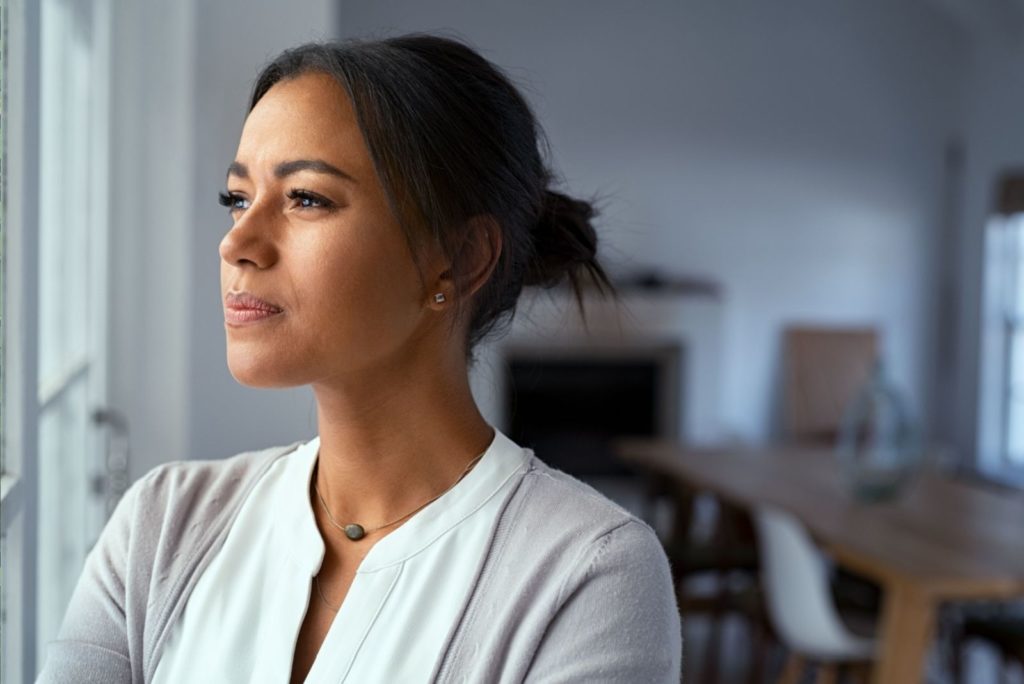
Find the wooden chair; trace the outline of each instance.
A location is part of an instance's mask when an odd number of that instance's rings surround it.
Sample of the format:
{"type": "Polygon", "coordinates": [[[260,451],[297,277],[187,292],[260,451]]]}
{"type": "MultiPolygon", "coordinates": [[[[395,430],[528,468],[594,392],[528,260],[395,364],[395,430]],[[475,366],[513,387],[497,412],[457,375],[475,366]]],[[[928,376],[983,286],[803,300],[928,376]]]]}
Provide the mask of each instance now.
{"type": "Polygon", "coordinates": [[[991,615],[969,615],[964,618],[956,634],[953,647],[954,661],[952,669],[956,682],[968,683],[964,676],[963,659],[963,652],[968,642],[975,640],[982,641],[995,648],[1000,657],[1004,675],[1014,663],[1024,671],[1024,609],[1017,614],[1013,614],[1007,611],[991,615]]]}
{"type": "Polygon", "coordinates": [[[650,472],[651,496],[670,500],[673,512],[671,526],[663,544],[670,563],[682,617],[699,615],[708,618],[711,624],[711,635],[703,658],[704,668],[695,679],[700,683],[713,683],[719,680],[718,670],[724,618],[730,614],[742,616],[750,624],[752,639],[750,682],[760,682],[767,647],[774,640],[760,587],[758,552],[753,524],[747,512],[719,500],[714,529],[707,539],[697,539],[693,533],[693,518],[697,492],[681,482],[650,472]],[[710,594],[693,595],[687,585],[695,578],[711,578],[715,585],[710,594]]]}
{"type": "Polygon", "coordinates": [[[844,412],[860,388],[868,379],[878,355],[878,342],[876,330],[869,328],[829,328],[792,326],[784,334],[783,385],[783,439],[789,443],[833,445],[836,441],[844,412]]]}

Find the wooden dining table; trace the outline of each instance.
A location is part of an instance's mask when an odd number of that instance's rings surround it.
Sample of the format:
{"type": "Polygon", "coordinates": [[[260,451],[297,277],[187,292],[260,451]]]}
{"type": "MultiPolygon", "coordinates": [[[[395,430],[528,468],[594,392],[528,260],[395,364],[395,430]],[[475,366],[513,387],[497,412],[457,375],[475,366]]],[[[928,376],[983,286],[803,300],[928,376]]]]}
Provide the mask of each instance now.
{"type": "Polygon", "coordinates": [[[673,442],[630,438],[615,443],[620,457],[648,472],[682,481],[747,509],[767,504],[789,511],[804,523],[814,539],[837,563],[878,582],[884,591],[879,637],[880,650],[872,681],[878,684],[906,684],[923,681],[925,657],[935,632],[938,608],[941,603],[972,600],[1007,600],[1024,598],[1024,493],[991,487],[932,472],[922,472],[892,501],[867,503],[852,496],[842,476],[836,456],[830,449],[788,446],[691,448],[673,442]]]}

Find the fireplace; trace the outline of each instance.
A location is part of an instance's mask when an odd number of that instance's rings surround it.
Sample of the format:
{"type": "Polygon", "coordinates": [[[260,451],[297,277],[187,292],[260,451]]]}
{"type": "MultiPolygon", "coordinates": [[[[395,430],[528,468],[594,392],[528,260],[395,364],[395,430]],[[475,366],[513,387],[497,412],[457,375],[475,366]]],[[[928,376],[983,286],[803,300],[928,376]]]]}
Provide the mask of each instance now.
{"type": "Polygon", "coordinates": [[[593,481],[597,478],[630,478],[633,472],[613,453],[612,442],[621,437],[651,437],[674,439],[678,437],[683,365],[683,347],[677,343],[644,343],[634,340],[632,344],[608,346],[510,346],[505,349],[504,421],[508,435],[519,444],[532,448],[545,463],[582,479],[593,481]]]}
{"type": "Polygon", "coordinates": [[[484,415],[518,444],[532,448],[540,459],[586,482],[657,527],[657,515],[649,507],[643,482],[614,456],[610,443],[620,437],[648,437],[684,441],[690,445],[719,444],[722,437],[720,415],[721,298],[717,293],[682,289],[643,290],[622,289],[616,301],[586,296],[586,319],[579,315],[571,292],[535,290],[524,293],[508,334],[478,349],[471,377],[473,391],[484,415]]]}

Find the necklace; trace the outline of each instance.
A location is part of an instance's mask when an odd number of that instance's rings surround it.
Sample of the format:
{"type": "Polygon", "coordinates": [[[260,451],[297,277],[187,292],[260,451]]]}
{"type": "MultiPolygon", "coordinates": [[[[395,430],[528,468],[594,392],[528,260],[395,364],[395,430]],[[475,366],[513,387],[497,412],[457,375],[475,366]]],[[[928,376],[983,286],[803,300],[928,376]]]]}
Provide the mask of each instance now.
{"type": "Polygon", "coordinates": [[[363,526],[357,523],[351,523],[344,525],[339,524],[332,515],[325,501],[319,491],[314,477],[314,489],[320,501],[331,524],[343,532],[347,538],[353,541],[357,541],[370,534],[392,526],[413,515],[438,499],[460,482],[474,465],[480,460],[486,451],[486,450],[469,462],[459,478],[443,491],[415,509],[390,522],[368,530],[363,526]]]}
{"type": "MultiPolygon", "coordinates": [[[[413,515],[438,499],[459,483],[486,452],[486,450],[469,462],[460,476],[448,487],[440,493],[412,511],[386,524],[367,530],[362,526],[356,523],[352,523],[342,526],[335,520],[322,496],[319,491],[314,476],[314,489],[332,525],[345,533],[346,537],[354,542],[361,539],[367,535],[392,526],[413,515]]],[[[318,574],[313,578],[320,600],[331,610],[336,614],[340,609],[340,605],[335,607],[326,600],[321,588],[318,574]]]]}
{"type": "Polygon", "coordinates": [[[321,589],[319,581],[319,577],[317,574],[314,579],[317,592],[321,600],[332,612],[337,613],[340,609],[340,605],[336,607],[329,603],[324,596],[321,589]]]}

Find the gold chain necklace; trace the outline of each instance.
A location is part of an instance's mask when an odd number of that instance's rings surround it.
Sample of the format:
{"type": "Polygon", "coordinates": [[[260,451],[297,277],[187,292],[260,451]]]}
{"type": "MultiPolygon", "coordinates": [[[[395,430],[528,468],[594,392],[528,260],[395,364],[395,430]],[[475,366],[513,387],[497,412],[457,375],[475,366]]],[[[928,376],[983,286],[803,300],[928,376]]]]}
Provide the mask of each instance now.
{"type": "Polygon", "coordinates": [[[357,541],[369,534],[388,528],[413,515],[435,501],[449,491],[464,478],[469,471],[482,457],[486,452],[486,450],[471,460],[457,480],[440,493],[415,509],[390,522],[368,530],[356,523],[350,523],[343,526],[336,521],[319,491],[314,478],[314,489],[332,525],[344,532],[347,538],[353,541],[357,541]]]}
{"type": "MultiPolygon", "coordinates": [[[[353,541],[357,541],[370,534],[392,526],[405,519],[410,517],[438,499],[450,490],[464,478],[472,468],[485,454],[486,450],[469,462],[459,477],[446,489],[412,511],[386,524],[367,530],[361,525],[354,523],[342,526],[335,520],[322,496],[319,491],[314,476],[314,489],[321,504],[331,524],[343,532],[347,538],[353,541]]],[[[318,595],[323,603],[336,614],[341,606],[335,607],[326,600],[320,586],[318,574],[314,579],[318,595]]]]}

